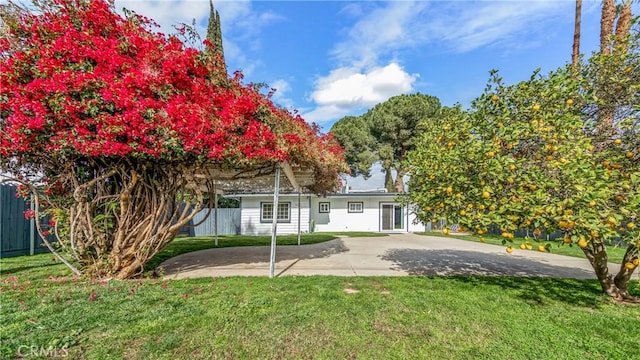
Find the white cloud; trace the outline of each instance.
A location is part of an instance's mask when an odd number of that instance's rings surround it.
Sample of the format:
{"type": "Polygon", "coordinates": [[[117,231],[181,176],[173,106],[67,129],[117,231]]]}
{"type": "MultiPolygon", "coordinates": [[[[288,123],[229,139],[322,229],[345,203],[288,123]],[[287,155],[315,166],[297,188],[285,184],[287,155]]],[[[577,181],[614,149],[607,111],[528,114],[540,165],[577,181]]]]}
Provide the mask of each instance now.
{"type": "Polygon", "coordinates": [[[483,47],[494,47],[500,52],[508,52],[518,48],[534,46],[544,41],[544,32],[552,29],[559,16],[573,16],[573,2],[540,0],[512,1],[445,1],[436,2],[414,1],[390,1],[382,4],[364,2],[345,5],[339,15],[357,19],[352,27],[343,30],[344,39],[336,44],[329,53],[337,62],[336,66],[329,74],[318,78],[310,98],[316,106],[304,115],[307,120],[320,123],[330,121],[384,101],[392,96],[413,91],[418,74],[411,74],[397,64],[404,51],[416,48],[432,48],[434,52],[464,53],[483,47]]]}
{"type": "Polygon", "coordinates": [[[429,41],[442,41],[444,46],[452,51],[460,53],[468,52],[486,46],[494,46],[498,45],[507,52],[512,46],[527,47],[531,43],[539,43],[539,37],[531,35],[552,29],[558,16],[573,16],[573,2],[564,1],[499,1],[497,2],[479,2],[475,3],[461,2],[453,2],[442,4],[443,8],[438,12],[438,16],[431,17],[424,29],[430,36],[429,41]]]}
{"type": "Polygon", "coordinates": [[[116,10],[121,13],[122,7],[145,16],[153,20],[161,26],[161,31],[167,34],[175,33],[173,26],[182,23],[190,24],[194,18],[197,24],[208,18],[209,12],[209,2],[192,0],[190,1],[179,0],[175,1],[149,1],[143,0],[139,1],[127,0],[117,0],[115,3],[116,10]]]}
{"type": "MultiPolygon", "coordinates": [[[[286,80],[282,79],[278,79],[274,81],[270,84],[270,88],[276,89],[276,94],[284,95],[284,93],[288,92],[291,88],[290,84],[286,80]]],[[[276,96],[275,93],[274,96],[276,96]]]]}
{"type": "Polygon", "coordinates": [[[414,24],[424,23],[420,17],[422,12],[428,7],[429,2],[398,1],[400,2],[389,2],[380,7],[363,10],[361,6],[354,9],[353,5],[347,5],[342,12],[351,15],[364,14],[347,32],[347,38],[335,46],[331,53],[335,57],[340,61],[359,67],[365,67],[377,64],[379,57],[399,49],[414,45],[420,42],[419,34],[415,30],[414,24]]]}
{"type": "Polygon", "coordinates": [[[518,1],[446,1],[436,2],[414,1],[391,1],[378,6],[366,4],[361,6],[346,5],[341,13],[351,16],[360,16],[359,20],[350,28],[345,30],[345,39],[335,45],[331,53],[339,62],[364,67],[376,64],[387,56],[395,56],[396,52],[415,47],[431,46],[459,53],[468,52],[484,46],[501,45],[502,50],[507,51],[513,46],[528,46],[530,42],[536,44],[540,42],[539,37],[526,36],[543,32],[553,28],[558,17],[565,16],[573,16],[573,2],[540,0],[518,1]]]}
{"type": "Polygon", "coordinates": [[[269,82],[269,87],[276,90],[273,95],[272,100],[277,104],[286,108],[292,109],[294,106],[294,101],[285,95],[291,90],[291,85],[287,80],[283,79],[278,79],[270,83],[269,82]]]}
{"type": "Polygon", "coordinates": [[[320,105],[334,104],[340,107],[348,107],[370,105],[386,100],[390,96],[411,90],[411,84],[415,79],[417,75],[409,75],[396,63],[392,63],[384,67],[374,67],[368,73],[363,73],[355,68],[341,68],[333,70],[328,76],[318,80],[317,85],[317,89],[312,95],[313,100],[320,105]]]}
{"type": "Polygon", "coordinates": [[[303,115],[306,120],[320,123],[334,119],[351,113],[359,109],[372,106],[385,101],[390,97],[412,91],[412,86],[419,75],[407,73],[399,64],[393,62],[383,67],[372,67],[367,72],[355,67],[334,69],[328,76],[320,78],[316,81],[315,91],[311,94],[311,98],[319,107],[303,115]]]}
{"type": "Polygon", "coordinates": [[[342,108],[340,108],[334,105],[327,105],[323,106],[319,106],[309,111],[302,114],[302,116],[307,122],[321,124],[321,123],[339,119],[340,118],[351,113],[342,108]]]}

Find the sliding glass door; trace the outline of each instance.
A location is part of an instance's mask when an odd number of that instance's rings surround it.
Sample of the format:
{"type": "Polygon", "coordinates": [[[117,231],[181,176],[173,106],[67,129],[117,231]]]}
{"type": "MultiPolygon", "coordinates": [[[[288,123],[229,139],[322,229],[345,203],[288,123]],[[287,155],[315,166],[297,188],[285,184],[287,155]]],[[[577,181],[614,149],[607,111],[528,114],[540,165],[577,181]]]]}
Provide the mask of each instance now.
{"type": "Polygon", "coordinates": [[[404,216],[403,207],[399,205],[391,203],[389,204],[384,204],[384,203],[380,205],[380,227],[381,231],[385,231],[404,230],[404,216]]]}

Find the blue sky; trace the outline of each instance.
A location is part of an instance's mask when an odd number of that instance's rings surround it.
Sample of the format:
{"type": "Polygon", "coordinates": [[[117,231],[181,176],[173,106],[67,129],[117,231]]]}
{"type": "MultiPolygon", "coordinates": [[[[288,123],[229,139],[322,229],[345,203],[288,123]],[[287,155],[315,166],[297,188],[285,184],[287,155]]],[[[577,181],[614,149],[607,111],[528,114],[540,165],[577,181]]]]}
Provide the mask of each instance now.
{"type": "MultiPolygon", "coordinates": [[[[508,84],[527,79],[537,67],[548,72],[570,61],[575,0],[433,1],[259,1],[215,0],[214,5],[221,15],[224,48],[229,71],[243,70],[247,82],[266,83],[277,90],[274,101],[293,110],[297,108],[307,121],[317,123],[326,133],[334,122],[346,115],[360,115],[375,105],[399,94],[420,92],[438,97],[444,105],[452,105],[458,102],[466,106],[484,90],[490,69],[498,69],[508,84]]],[[[115,0],[116,9],[128,8],[153,19],[160,24],[162,33],[174,33],[173,25],[195,21],[198,32],[204,37],[209,14],[209,0],[115,0]]],[[[598,46],[600,1],[584,0],[582,14],[582,54],[591,54],[598,46]]],[[[374,180],[358,187],[382,187],[381,173],[374,170],[374,180]]],[[[638,2],[634,6],[634,14],[638,14],[638,2]]]]}
{"type": "MultiPolygon", "coordinates": [[[[217,1],[213,4],[221,15],[224,49],[229,71],[243,70],[247,82],[266,83],[277,90],[274,101],[293,110],[297,108],[307,121],[317,123],[326,133],[334,122],[346,115],[360,115],[375,105],[399,94],[420,92],[438,97],[445,106],[460,103],[465,107],[484,90],[491,69],[497,69],[508,84],[528,79],[537,67],[548,73],[570,61],[574,22],[574,0],[539,1],[535,0],[481,1],[217,1]]],[[[172,25],[195,21],[198,32],[205,37],[209,11],[209,0],[188,0],[134,1],[116,0],[116,8],[125,7],[156,20],[166,33],[173,33],[172,25]]],[[[598,48],[600,1],[585,0],[583,4],[581,52],[588,55],[598,48]]],[[[383,174],[374,167],[372,179],[351,178],[347,181],[355,189],[369,189],[383,187],[383,174]]]]}
{"type": "MultiPolygon", "coordinates": [[[[575,2],[571,0],[541,1],[349,1],[218,1],[213,3],[221,15],[224,47],[229,70],[243,70],[247,82],[264,82],[277,89],[275,101],[284,106],[299,110],[306,120],[317,123],[327,132],[335,121],[346,115],[358,115],[394,95],[419,92],[437,96],[445,106],[459,102],[466,105],[483,91],[490,69],[499,69],[506,82],[511,83],[526,79],[538,66],[546,72],[561,66],[570,60],[575,2]]],[[[156,20],[164,32],[171,33],[173,24],[196,22],[199,33],[204,37],[209,11],[208,0],[117,1],[116,8],[126,7],[156,20]]],[[[598,40],[600,2],[585,0],[583,6],[582,35],[582,53],[589,54],[596,49],[598,40]]]]}

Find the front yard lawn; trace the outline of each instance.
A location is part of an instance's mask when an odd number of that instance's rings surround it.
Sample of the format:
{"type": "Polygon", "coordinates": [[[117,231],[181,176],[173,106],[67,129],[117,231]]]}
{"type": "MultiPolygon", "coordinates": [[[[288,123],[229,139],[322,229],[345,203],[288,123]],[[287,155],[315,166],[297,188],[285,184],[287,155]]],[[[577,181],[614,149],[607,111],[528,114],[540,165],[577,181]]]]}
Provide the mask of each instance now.
{"type": "MultiPolygon", "coordinates": [[[[564,279],[501,277],[300,277],[288,276],[272,279],[266,277],[177,280],[149,279],[100,282],[75,278],[49,254],[0,259],[0,303],[2,307],[0,321],[0,358],[14,358],[36,349],[72,359],[209,359],[250,358],[277,359],[298,358],[339,359],[348,358],[507,359],[633,359],[640,350],[640,307],[613,304],[601,291],[597,281],[564,279]]],[[[639,282],[633,281],[632,292],[640,296],[639,282]]]]}

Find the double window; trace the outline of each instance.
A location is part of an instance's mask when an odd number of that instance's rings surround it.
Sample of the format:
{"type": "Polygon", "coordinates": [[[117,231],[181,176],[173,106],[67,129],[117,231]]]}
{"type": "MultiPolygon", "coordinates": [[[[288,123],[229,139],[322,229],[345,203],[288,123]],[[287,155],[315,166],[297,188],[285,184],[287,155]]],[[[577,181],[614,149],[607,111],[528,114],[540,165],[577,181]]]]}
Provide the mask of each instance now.
{"type": "Polygon", "coordinates": [[[348,213],[362,213],[363,211],[363,202],[348,202],[348,213]]]}
{"type": "MultiPolygon", "coordinates": [[[[287,223],[291,222],[291,214],[290,207],[291,203],[287,202],[279,202],[276,214],[278,223],[287,223]]],[[[274,214],[274,208],[273,203],[263,202],[261,205],[261,212],[260,216],[261,222],[272,222],[274,214]]]]}
{"type": "Polygon", "coordinates": [[[330,202],[320,202],[319,205],[319,213],[329,213],[330,211],[330,202]]]}

